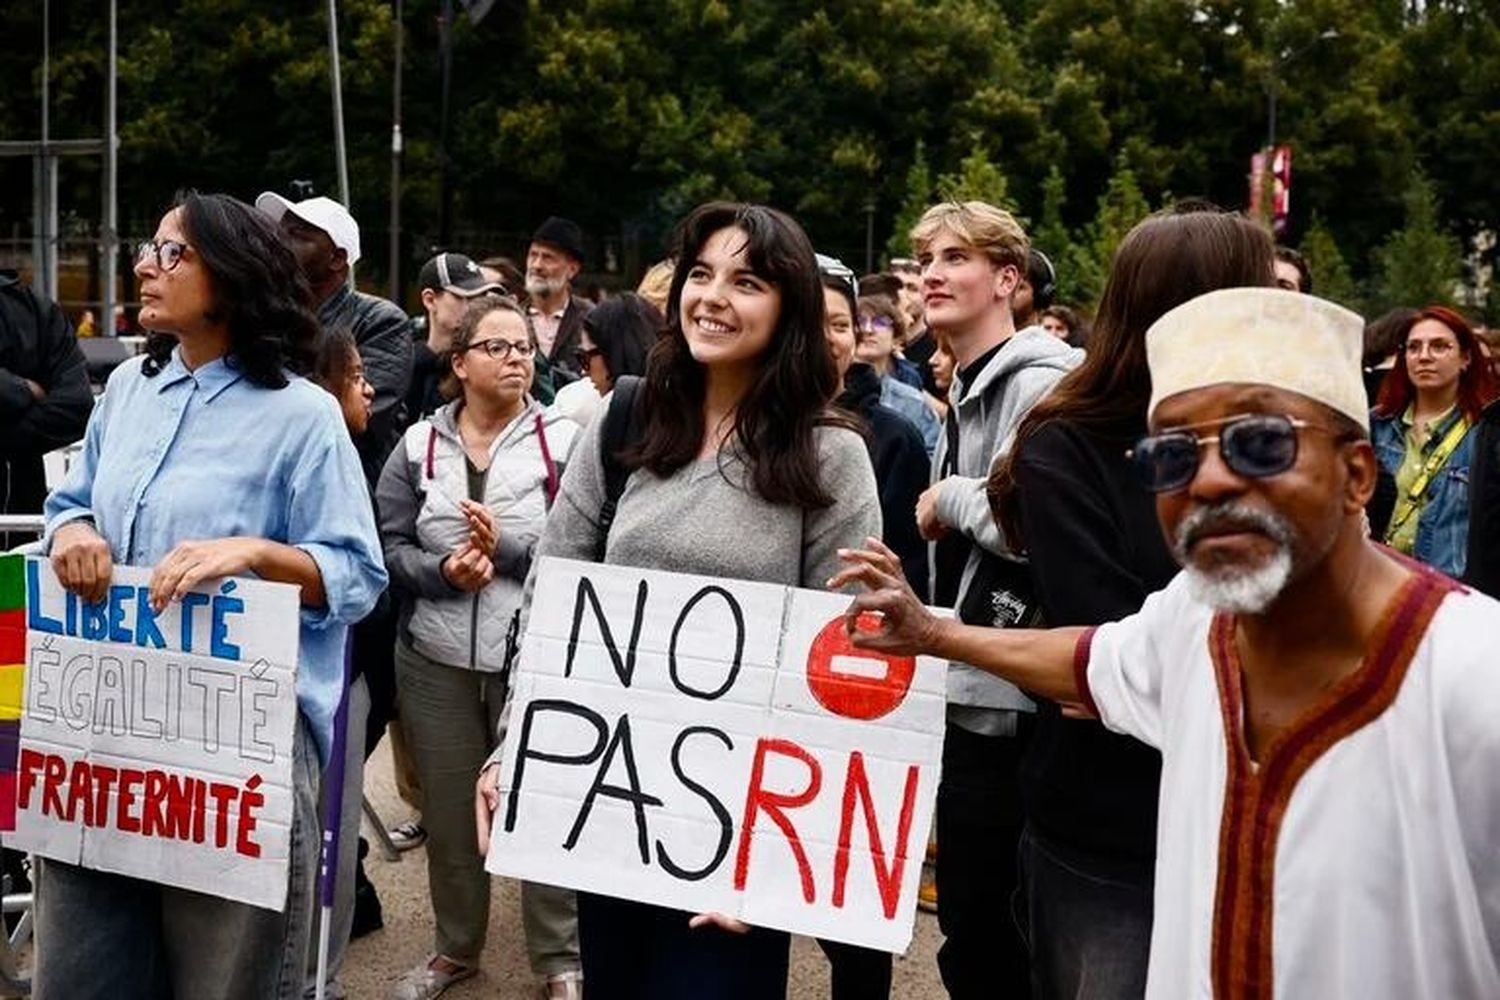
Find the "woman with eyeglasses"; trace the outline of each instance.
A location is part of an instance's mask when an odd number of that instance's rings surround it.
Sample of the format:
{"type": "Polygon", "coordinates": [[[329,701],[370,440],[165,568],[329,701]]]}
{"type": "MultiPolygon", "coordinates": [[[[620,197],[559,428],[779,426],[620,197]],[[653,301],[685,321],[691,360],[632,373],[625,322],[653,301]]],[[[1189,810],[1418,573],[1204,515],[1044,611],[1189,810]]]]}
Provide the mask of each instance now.
{"type": "Polygon", "coordinates": [[[151,568],[150,601],[159,610],[197,586],[227,576],[253,576],[300,587],[299,646],[289,871],[285,908],[277,911],[53,860],[40,862],[34,992],[45,997],[285,998],[302,993],[318,848],[318,767],[328,762],[335,712],[343,688],[346,629],[370,612],[387,581],[360,461],[335,401],[304,377],[319,330],[299,265],[264,216],[229,196],[188,193],[162,218],[154,238],[139,247],[135,267],[142,303],[140,322],[149,332],[145,354],[118,366],[90,420],[83,450],[60,488],[48,499],[46,543],[62,585],[90,601],[103,597],[116,564],[151,568]]]}
{"type": "MultiPolygon", "coordinates": [[[[1033,408],[1018,428],[1015,446],[990,475],[990,503],[1007,537],[1024,546],[1045,625],[1096,625],[1131,615],[1179,570],[1157,520],[1154,497],[1125,453],[1145,434],[1150,383],[1145,350],[1145,331],[1168,310],[1205,292],[1228,287],[1273,285],[1273,244],[1267,233],[1246,219],[1226,212],[1165,212],[1144,220],[1127,234],[1113,259],[1085,360],[1033,408]]],[[[1019,773],[1027,824],[1020,843],[1020,916],[1031,957],[1034,996],[1044,1000],[1063,997],[1138,998],[1144,993],[1150,940],[1160,754],[1128,737],[1110,733],[1098,721],[1065,718],[1056,704],[1039,700],[1036,728],[1019,773]]]]}
{"type": "MultiPolygon", "coordinates": [[[[377,490],[380,532],[392,581],[410,597],[403,610],[395,654],[399,714],[423,790],[430,897],[435,919],[434,954],[404,975],[390,994],[393,1000],[426,1000],[477,971],[489,919],[490,883],[474,838],[472,794],[474,778],[495,746],[507,669],[517,649],[523,587],[542,528],[573,446],[578,427],[529,397],[537,343],[527,313],[511,298],[483,295],[465,308],[455,332],[442,392],[451,401],[408,429],[385,465],[377,490]]],[[[533,971],[547,978],[552,995],[565,997],[578,978],[578,961],[571,892],[527,884],[523,886],[523,910],[533,971]]]]}
{"type": "Polygon", "coordinates": [[[1371,437],[1382,466],[1396,481],[1395,503],[1383,536],[1387,545],[1456,578],[1462,578],[1466,569],[1470,512],[1469,470],[1474,458],[1475,430],[1483,410],[1496,396],[1496,382],[1471,327],[1461,315],[1443,306],[1430,306],[1415,313],[1405,324],[1394,366],[1386,375],[1372,412],[1371,437]]]}
{"type": "MultiPolygon", "coordinates": [[[[601,516],[606,501],[603,420],[596,419],[585,432],[540,545],[539,554],[621,565],[821,589],[839,566],[838,550],[860,546],[881,527],[876,484],[863,438],[850,419],[832,406],[840,380],[824,336],[824,296],[812,247],[800,225],[782,212],[756,205],[712,203],[697,208],[678,228],[666,331],[653,346],[631,420],[635,443],[618,456],[630,473],[612,520],[605,526],[601,516]]],[[[596,1000],[616,998],[756,1000],[784,999],[789,955],[789,935],[762,927],[749,928],[716,914],[696,914],[580,891],[579,928],[588,994],[596,1000]]],[[[498,799],[498,766],[491,766],[479,778],[477,808],[483,840],[498,799]]]]}
{"type": "Polygon", "coordinates": [[[855,359],[873,368],[881,383],[881,404],[899,413],[916,427],[931,459],[941,432],[941,426],[934,412],[928,405],[921,386],[921,376],[914,365],[898,355],[905,331],[902,313],[894,301],[883,295],[860,296],[856,336],[855,359]],[[912,374],[906,375],[899,369],[909,369],[912,374]]]}

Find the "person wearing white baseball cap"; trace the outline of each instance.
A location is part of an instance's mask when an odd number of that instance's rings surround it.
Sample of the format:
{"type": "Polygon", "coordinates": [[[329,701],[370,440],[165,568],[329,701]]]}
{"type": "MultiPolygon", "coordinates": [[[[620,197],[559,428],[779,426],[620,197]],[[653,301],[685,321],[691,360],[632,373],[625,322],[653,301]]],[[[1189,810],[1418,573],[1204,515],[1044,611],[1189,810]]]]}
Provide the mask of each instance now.
{"type": "Polygon", "coordinates": [[[405,397],[412,379],[413,341],[410,318],[395,303],[354,290],[349,276],[361,255],[359,226],[346,207],[329,197],[317,196],[293,202],[269,190],[258,196],[254,205],[277,224],[284,243],[292,250],[311,288],[323,330],[346,329],[353,336],[365,367],[367,380],[375,387],[374,409],[367,430],[355,439],[366,477],[373,487],[388,456],[405,425],[405,397]]]}
{"type": "Polygon", "coordinates": [[[829,588],[860,580],[873,592],[858,596],[848,614],[881,613],[880,631],[856,630],[854,645],[899,654],[929,653],[972,663],[1162,751],[1162,770],[1147,998],[1355,998],[1381,1000],[1500,996],[1500,866],[1495,862],[1500,815],[1500,679],[1493,662],[1500,604],[1369,540],[1363,516],[1380,467],[1370,441],[1361,374],[1363,320],[1336,304],[1270,287],[1210,291],[1165,313],[1146,333],[1150,432],[1130,452],[1182,571],[1130,617],[1094,628],[982,629],[937,619],[910,593],[889,550],[854,552],[829,588]]]}
{"type": "MultiPolygon", "coordinates": [[[[276,223],[283,243],[291,250],[312,290],[322,337],[343,330],[354,340],[368,381],[375,391],[372,412],[365,430],[353,438],[371,494],[386,460],[405,428],[405,398],[412,376],[413,342],[410,317],[393,302],[355,290],[349,276],[360,255],[359,227],[344,205],[324,196],[293,202],[270,191],[256,198],[256,208],[276,223]]],[[[391,677],[394,671],[391,637],[396,626],[392,602],[383,598],[374,610],[351,629],[351,660],[354,670],[348,689],[347,735],[344,756],[345,778],[334,907],[330,923],[329,984],[331,995],[342,995],[337,980],[353,923],[359,823],[366,736],[372,716],[371,678],[391,677]]],[[[308,996],[316,992],[316,953],[309,955],[306,986],[308,996]]],[[[383,725],[381,716],[389,713],[383,703],[375,711],[377,728],[383,725]]]]}

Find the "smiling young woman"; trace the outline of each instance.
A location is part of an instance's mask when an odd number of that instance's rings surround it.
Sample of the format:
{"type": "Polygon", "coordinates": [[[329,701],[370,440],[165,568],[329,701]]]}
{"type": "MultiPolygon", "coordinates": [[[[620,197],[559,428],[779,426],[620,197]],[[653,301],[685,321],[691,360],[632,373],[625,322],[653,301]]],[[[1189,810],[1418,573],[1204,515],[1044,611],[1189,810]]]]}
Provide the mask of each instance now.
{"type": "MultiPolygon", "coordinates": [[[[697,208],[679,227],[666,331],[652,348],[632,419],[638,443],[619,457],[631,472],[611,523],[600,523],[606,496],[601,419],[591,423],[566,474],[537,555],[594,560],[602,550],[605,563],[821,589],[838,566],[837,552],[880,532],[880,515],[875,480],[863,437],[831,407],[841,379],[824,338],[824,296],[811,244],[795,220],[761,206],[714,203],[697,208]],[[745,543],[748,525],[754,525],[755,544],[745,543]]],[[[723,919],[580,892],[578,931],[589,994],[610,997],[782,998],[785,994],[789,936],[780,932],[739,927],[723,919]]],[[[495,808],[494,766],[479,780],[483,818],[495,808]]]]}

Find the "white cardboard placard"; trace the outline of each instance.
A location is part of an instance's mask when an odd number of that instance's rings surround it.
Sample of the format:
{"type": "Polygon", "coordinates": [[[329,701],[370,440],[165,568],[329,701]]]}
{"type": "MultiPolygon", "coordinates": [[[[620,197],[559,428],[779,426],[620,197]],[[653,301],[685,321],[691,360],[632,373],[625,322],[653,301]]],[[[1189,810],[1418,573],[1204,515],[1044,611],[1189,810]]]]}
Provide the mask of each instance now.
{"type": "Polygon", "coordinates": [[[843,626],[848,596],[770,585],[548,558],[540,566],[513,690],[488,867],[494,873],[700,912],[716,911],[759,925],[892,951],[908,947],[941,761],[946,663],[932,658],[885,658],[849,648],[843,626]]]}
{"type": "Polygon", "coordinates": [[[150,569],[114,566],[108,598],[90,606],[63,590],[45,559],[27,560],[27,662],[16,776],[16,829],[7,845],[93,869],[111,871],[278,910],[284,908],[288,876],[293,741],[295,736],[299,598],[294,586],[243,579],[222,580],[153,615],[146,602],[150,569]]]}

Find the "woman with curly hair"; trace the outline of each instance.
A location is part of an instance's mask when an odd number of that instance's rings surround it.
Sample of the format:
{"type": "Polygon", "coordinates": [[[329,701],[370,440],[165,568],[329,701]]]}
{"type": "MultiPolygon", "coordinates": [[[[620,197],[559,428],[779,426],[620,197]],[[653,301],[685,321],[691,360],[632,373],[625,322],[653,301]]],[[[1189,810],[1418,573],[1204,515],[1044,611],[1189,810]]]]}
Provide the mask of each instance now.
{"type": "Polygon", "coordinates": [[[146,354],[118,366],[88,424],[83,451],[63,484],[48,500],[45,542],[62,585],[90,601],[104,596],[115,564],[151,567],[150,600],[157,611],[206,581],[229,576],[255,576],[300,587],[298,709],[290,795],[293,805],[286,905],[279,911],[49,859],[41,863],[37,894],[36,994],[77,1000],[126,996],[263,1000],[301,995],[318,854],[317,771],[330,753],[334,714],[343,690],[345,631],[372,609],[387,580],[360,462],[335,399],[304,377],[318,330],[297,263],[266,219],[231,196],[188,193],[163,217],[154,238],[140,245],[135,268],[142,300],[140,322],[150,333],[146,354]]]}

